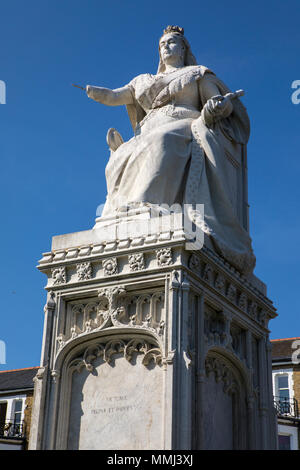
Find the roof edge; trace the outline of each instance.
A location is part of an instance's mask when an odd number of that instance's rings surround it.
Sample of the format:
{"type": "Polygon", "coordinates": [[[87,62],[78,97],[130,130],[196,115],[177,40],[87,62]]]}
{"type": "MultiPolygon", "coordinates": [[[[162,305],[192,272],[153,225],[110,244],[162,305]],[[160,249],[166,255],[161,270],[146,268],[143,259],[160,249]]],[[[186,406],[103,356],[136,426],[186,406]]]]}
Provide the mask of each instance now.
{"type": "Polygon", "coordinates": [[[14,369],[8,370],[0,371],[0,375],[2,373],[15,372],[27,370],[39,369],[41,367],[39,366],[32,366],[34,367],[22,368],[18,369],[14,369]]]}
{"type": "Polygon", "coordinates": [[[283,341],[296,340],[300,340],[300,337],[293,337],[291,338],[274,339],[271,339],[270,342],[278,342],[283,341]]]}

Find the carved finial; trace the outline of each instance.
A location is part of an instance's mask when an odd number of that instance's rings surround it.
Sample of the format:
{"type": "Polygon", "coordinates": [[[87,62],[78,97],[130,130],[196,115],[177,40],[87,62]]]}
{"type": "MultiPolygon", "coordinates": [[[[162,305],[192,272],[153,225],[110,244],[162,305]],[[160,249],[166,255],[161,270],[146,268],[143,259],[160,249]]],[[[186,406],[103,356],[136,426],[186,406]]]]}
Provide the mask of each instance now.
{"type": "Polygon", "coordinates": [[[184,35],[184,28],[182,28],[178,26],[172,25],[170,25],[165,28],[163,32],[164,35],[170,33],[177,33],[183,35],[184,35]]]}
{"type": "Polygon", "coordinates": [[[55,298],[55,293],[52,291],[50,291],[48,295],[47,302],[45,306],[44,307],[44,311],[46,314],[47,310],[54,310],[56,305],[55,298]]]}

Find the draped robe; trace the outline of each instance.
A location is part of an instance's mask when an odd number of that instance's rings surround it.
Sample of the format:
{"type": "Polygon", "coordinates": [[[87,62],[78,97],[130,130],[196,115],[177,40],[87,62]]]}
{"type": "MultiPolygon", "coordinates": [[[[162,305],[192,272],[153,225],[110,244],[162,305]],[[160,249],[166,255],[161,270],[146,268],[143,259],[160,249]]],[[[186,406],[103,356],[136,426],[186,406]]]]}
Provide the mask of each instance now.
{"type": "Polygon", "coordinates": [[[116,151],[112,152],[106,168],[107,198],[102,216],[111,215],[123,206],[133,206],[140,203],[161,205],[186,204],[204,204],[204,219],[201,224],[203,231],[210,237],[217,252],[243,273],[251,272],[255,264],[255,258],[252,250],[250,237],[238,218],[230,196],[230,179],[228,175],[224,141],[245,145],[249,137],[249,119],[245,108],[238,99],[232,100],[233,110],[229,117],[218,121],[209,129],[200,113],[205,103],[210,98],[207,86],[209,82],[214,84],[222,96],[230,91],[210,70],[203,66],[187,66],[172,73],[155,75],[147,74],[139,75],[128,84],[133,98],[133,104],[126,106],[135,133],[134,137],[120,146],[116,151]]]}

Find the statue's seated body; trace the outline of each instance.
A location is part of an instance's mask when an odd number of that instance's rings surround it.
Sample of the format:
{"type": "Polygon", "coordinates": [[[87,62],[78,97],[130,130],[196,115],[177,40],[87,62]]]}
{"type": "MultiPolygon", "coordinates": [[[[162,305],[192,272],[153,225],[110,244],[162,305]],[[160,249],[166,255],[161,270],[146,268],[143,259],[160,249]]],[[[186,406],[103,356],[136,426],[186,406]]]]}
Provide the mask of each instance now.
{"type": "Polygon", "coordinates": [[[200,226],[211,240],[216,250],[242,273],[252,272],[255,261],[248,232],[247,203],[245,195],[246,177],[245,149],[249,136],[249,120],[246,110],[235,94],[231,94],[228,88],[206,67],[197,65],[182,29],[177,27],[168,27],[160,40],[160,61],[157,75],[143,74],[133,79],[127,86],[114,90],[98,87],[87,86],[87,93],[90,98],[107,105],[126,105],[135,134],[127,143],[115,132],[108,134],[112,152],[106,168],[107,199],[103,212],[103,217],[141,204],[169,206],[176,204],[204,204],[204,218],[200,226]]]}

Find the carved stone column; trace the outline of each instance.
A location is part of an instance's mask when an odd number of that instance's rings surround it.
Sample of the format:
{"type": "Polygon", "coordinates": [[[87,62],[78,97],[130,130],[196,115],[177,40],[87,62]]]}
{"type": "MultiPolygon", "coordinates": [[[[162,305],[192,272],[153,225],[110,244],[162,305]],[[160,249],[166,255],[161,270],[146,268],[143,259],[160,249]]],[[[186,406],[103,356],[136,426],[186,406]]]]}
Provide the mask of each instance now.
{"type": "Polygon", "coordinates": [[[47,396],[47,386],[49,363],[51,360],[51,351],[53,339],[52,337],[53,329],[53,316],[56,308],[55,293],[51,290],[48,294],[46,304],[44,308],[44,323],[43,340],[40,365],[40,368],[34,380],[34,398],[32,411],[31,426],[29,442],[29,448],[38,450],[43,448],[42,435],[43,437],[43,428],[45,417],[45,410],[48,404],[46,400],[47,396]]]}
{"type": "Polygon", "coordinates": [[[43,430],[44,418],[44,409],[46,389],[46,385],[47,367],[40,367],[34,379],[34,393],[32,410],[31,423],[29,442],[29,450],[40,450],[43,448],[42,443],[43,430]]]}
{"type": "Polygon", "coordinates": [[[205,372],[205,357],[204,334],[204,292],[199,296],[199,302],[196,321],[196,344],[197,350],[196,379],[196,410],[195,410],[197,417],[197,427],[195,431],[197,436],[196,443],[196,449],[204,449],[204,434],[205,432],[203,420],[203,413],[205,404],[204,401],[204,394],[205,372]]]}
{"type": "Polygon", "coordinates": [[[190,285],[186,276],[183,272],[181,275],[181,283],[179,291],[178,317],[176,330],[177,344],[176,367],[174,381],[175,379],[177,393],[176,400],[176,420],[177,440],[175,445],[175,449],[190,449],[192,446],[192,414],[193,412],[191,400],[192,396],[192,380],[193,358],[193,353],[191,350],[189,330],[191,329],[191,312],[189,308],[189,295],[190,285]]]}
{"type": "MultiPolygon", "coordinates": [[[[255,424],[255,418],[254,414],[255,410],[254,405],[254,399],[252,389],[248,396],[247,404],[248,408],[247,407],[248,415],[249,443],[249,447],[251,450],[256,448],[255,424]]],[[[251,384],[253,384],[253,375],[252,352],[252,333],[248,330],[246,333],[246,348],[247,364],[249,369],[249,373],[251,384]]]]}
{"type": "Polygon", "coordinates": [[[51,355],[52,338],[53,326],[53,316],[55,309],[56,305],[55,298],[55,294],[53,291],[49,291],[47,302],[44,308],[45,317],[44,321],[43,342],[41,356],[41,361],[40,366],[44,367],[48,365],[51,355]]]}
{"type": "Polygon", "coordinates": [[[262,436],[261,447],[263,450],[268,449],[269,440],[268,431],[268,412],[270,412],[268,400],[268,395],[267,382],[266,382],[268,367],[266,353],[266,346],[265,337],[262,337],[259,341],[259,384],[260,396],[259,409],[261,425],[261,430],[262,436]]]}

